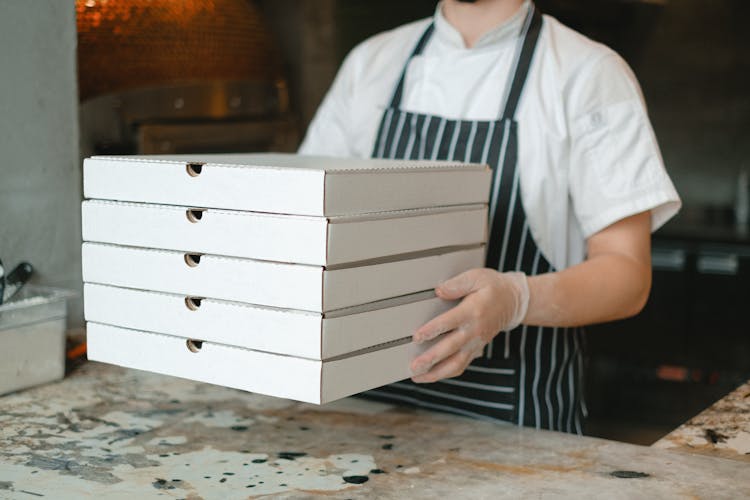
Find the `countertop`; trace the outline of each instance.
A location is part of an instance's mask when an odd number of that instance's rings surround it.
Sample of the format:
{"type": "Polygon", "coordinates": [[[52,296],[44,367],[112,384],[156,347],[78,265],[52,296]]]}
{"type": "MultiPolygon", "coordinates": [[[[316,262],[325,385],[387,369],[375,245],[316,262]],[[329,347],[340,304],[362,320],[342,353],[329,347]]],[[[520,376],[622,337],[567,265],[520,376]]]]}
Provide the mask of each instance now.
{"type": "Polygon", "coordinates": [[[466,419],[442,414],[403,409],[353,398],[319,407],[158,375],[89,362],[63,381],[0,398],[0,498],[159,498],[243,498],[273,494],[283,498],[471,498],[738,498],[750,496],[750,475],[744,462],[466,419]]]}
{"type": "MultiPolygon", "coordinates": [[[[676,450],[693,454],[700,454],[750,462],[750,382],[747,382],[725,397],[654,444],[655,448],[676,450]]],[[[750,476],[750,471],[745,473],[750,476]]]]}

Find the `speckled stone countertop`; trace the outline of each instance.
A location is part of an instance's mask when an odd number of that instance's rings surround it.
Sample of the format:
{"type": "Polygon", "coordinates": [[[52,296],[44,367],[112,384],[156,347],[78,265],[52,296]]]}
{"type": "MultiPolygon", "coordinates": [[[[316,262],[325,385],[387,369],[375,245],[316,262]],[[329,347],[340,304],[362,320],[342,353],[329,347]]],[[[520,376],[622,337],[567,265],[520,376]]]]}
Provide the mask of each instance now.
{"type": "MultiPolygon", "coordinates": [[[[750,462],[750,381],[731,393],[657,442],[652,446],[662,449],[669,449],[750,462]]],[[[750,475],[750,469],[746,474],[750,475]]]]}
{"type": "Polygon", "coordinates": [[[750,496],[750,473],[743,462],[483,422],[434,413],[407,410],[351,398],[320,407],[152,374],[89,363],[61,382],[0,398],[0,498],[123,498],[235,499],[269,495],[279,498],[466,498],[742,498],[750,496]]]}

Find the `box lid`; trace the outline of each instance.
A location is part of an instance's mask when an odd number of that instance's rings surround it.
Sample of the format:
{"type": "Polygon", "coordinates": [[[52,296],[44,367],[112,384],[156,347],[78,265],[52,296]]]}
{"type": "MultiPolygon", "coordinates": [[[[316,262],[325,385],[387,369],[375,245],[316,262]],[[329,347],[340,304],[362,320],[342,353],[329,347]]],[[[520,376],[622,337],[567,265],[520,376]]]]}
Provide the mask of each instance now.
{"type": "Polygon", "coordinates": [[[486,165],[426,160],[415,161],[307,156],[288,154],[259,154],[214,155],[96,156],[84,160],[84,197],[90,198],[289,214],[329,216],[488,202],[491,171],[486,165]]]}
{"type": "Polygon", "coordinates": [[[85,283],[84,290],[86,320],[115,326],[213,342],[255,350],[321,360],[328,359],[411,336],[418,327],[455,304],[435,297],[433,292],[424,292],[381,301],[326,314],[287,309],[264,307],[241,303],[85,283]]]}
{"type": "Polygon", "coordinates": [[[132,246],[194,252],[281,262],[330,266],[447,247],[480,244],[486,242],[487,210],[485,205],[475,205],[396,211],[353,216],[321,217],[286,215],[212,209],[199,210],[186,207],[138,203],[89,200],[82,203],[82,233],[84,241],[89,241],[132,246]]]}
{"type": "Polygon", "coordinates": [[[189,339],[89,322],[87,326],[88,358],[92,360],[210,383],[273,396],[321,404],[410,377],[409,363],[412,359],[433,345],[434,341],[418,345],[407,341],[385,344],[347,356],[324,361],[301,358],[251,350],[216,343],[195,341],[189,339]]]}
{"type": "Polygon", "coordinates": [[[247,303],[275,307],[321,312],[326,312],[417,292],[433,289],[439,282],[471,268],[481,267],[484,260],[484,247],[443,249],[439,252],[412,255],[404,259],[369,262],[365,265],[327,269],[323,267],[194,254],[93,243],[84,243],[82,249],[83,278],[85,282],[247,303]]]}

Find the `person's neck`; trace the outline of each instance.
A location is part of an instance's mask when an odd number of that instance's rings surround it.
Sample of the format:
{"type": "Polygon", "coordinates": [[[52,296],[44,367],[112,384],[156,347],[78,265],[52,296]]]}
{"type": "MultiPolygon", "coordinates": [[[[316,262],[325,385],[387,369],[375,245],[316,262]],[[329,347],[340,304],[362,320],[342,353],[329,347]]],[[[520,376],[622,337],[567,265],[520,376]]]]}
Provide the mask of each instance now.
{"type": "Polygon", "coordinates": [[[442,7],[442,14],[448,22],[459,31],[467,48],[472,48],[483,35],[512,17],[522,5],[524,0],[478,0],[474,3],[467,3],[456,0],[444,0],[442,7]]]}

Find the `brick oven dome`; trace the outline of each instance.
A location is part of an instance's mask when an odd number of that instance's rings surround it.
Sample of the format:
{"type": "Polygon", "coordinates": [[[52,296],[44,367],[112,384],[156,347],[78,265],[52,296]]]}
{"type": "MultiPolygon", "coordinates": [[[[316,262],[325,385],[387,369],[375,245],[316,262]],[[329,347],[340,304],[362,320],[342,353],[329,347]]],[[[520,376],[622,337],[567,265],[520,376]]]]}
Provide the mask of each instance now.
{"type": "Polygon", "coordinates": [[[82,101],[100,95],[140,88],[158,87],[186,83],[222,80],[262,81],[275,82],[282,76],[278,51],[255,2],[248,0],[77,0],[79,97],[82,101]]]}

